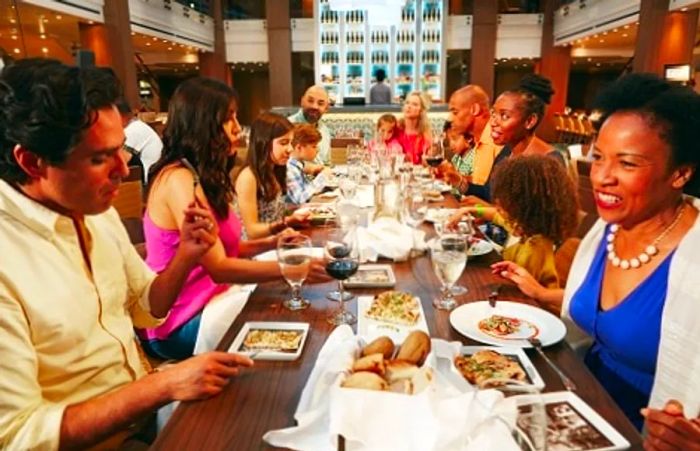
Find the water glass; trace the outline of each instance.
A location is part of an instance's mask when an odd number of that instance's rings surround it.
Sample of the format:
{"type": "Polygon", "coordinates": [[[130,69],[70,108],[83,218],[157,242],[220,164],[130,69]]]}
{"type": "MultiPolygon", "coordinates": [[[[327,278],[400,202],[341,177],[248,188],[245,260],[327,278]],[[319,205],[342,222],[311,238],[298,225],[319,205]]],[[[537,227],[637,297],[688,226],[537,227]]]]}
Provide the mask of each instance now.
{"type": "Polygon", "coordinates": [[[352,200],[355,196],[357,188],[357,182],[353,180],[349,177],[346,177],[339,180],[339,187],[344,199],[348,200],[352,200]]]}
{"type": "Polygon", "coordinates": [[[301,235],[293,236],[281,236],[278,241],[277,246],[277,255],[281,273],[292,289],[292,298],[283,302],[283,305],[290,310],[298,310],[307,308],[310,304],[308,300],[304,299],[301,294],[301,287],[309,272],[312,256],[311,242],[308,236],[301,235]]]}
{"type": "Polygon", "coordinates": [[[412,227],[417,227],[424,221],[428,208],[428,202],[423,196],[421,190],[410,190],[407,194],[405,203],[406,203],[404,218],[405,222],[412,227]]]}
{"type": "Polygon", "coordinates": [[[433,301],[433,305],[438,309],[443,310],[452,310],[457,304],[450,289],[460,277],[466,265],[467,257],[467,245],[465,236],[454,234],[443,234],[434,241],[431,245],[431,259],[435,273],[441,283],[441,295],[433,301]]]}

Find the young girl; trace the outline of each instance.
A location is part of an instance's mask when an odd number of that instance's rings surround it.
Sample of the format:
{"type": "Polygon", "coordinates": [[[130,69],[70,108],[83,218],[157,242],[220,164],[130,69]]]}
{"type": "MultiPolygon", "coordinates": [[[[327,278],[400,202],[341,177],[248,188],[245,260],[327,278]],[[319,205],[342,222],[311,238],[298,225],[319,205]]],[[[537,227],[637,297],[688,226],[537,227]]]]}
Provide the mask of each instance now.
{"type": "Polygon", "coordinates": [[[242,170],[235,184],[236,202],[245,230],[244,236],[251,238],[261,238],[277,233],[288,227],[305,226],[309,223],[308,214],[297,213],[285,217],[286,167],[292,149],[293,125],[283,116],[272,113],[262,113],[251,125],[247,166],[242,170]]]}
{"type": "MultiPolygon", "coordinates": [[[[550,288],[560,288],[563,281],[558,273],[555,258],[555,250],[574,234],[578,220],[578,204],[575,186],[562,165],[553,158],[539,155],[512,158],[501,163],[493,175],[492,194],[496,207],[487,207],[480,205],[462,208],[452,219],[451,223],[457,222],[464,215],[468,213],[478,218],[490,221],[503,226],[519,239],[517,243],[505,248],[503,255],[504,260],[516,263],[527,270],[541,285],[550,288]]],[[[494,272],[499,274],[503,267],[502,263],[493,264],[494,272]]]]}
{"type": "Polygon", "coordinates": [[[369,152],[375,152],[378,145],[383,145],[389,155],[402,154],[402,148],[396,137],[398,129],[398,122],[396,118],[393,114],[388,113],[379,117],[377,122],[376,139],[370,142],[369,147],[369,152]]]}

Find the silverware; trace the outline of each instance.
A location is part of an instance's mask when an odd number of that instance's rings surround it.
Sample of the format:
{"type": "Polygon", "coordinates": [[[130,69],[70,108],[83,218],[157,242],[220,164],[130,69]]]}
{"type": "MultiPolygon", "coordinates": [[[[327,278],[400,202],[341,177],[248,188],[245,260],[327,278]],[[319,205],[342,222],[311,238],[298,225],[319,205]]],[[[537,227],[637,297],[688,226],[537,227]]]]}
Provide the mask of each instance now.
{"type": "Polygon", "coordinates": [[[553,361],[546,355],[542,349],[541,343],[539,339],[532,337],[527,340],[533,347],[548,364],[557,374],[560,378],[563,384],[568,391],[576,391],[576,386],[571,379],[563,373],[553,361]]]}
{"type": "Polygon", "coordinates": [[[500,291],[503,286],[503,284],[497,284],[492,290],[488,296],[488,300],[490,307],[495,308],[498,296],[500,291]]]}

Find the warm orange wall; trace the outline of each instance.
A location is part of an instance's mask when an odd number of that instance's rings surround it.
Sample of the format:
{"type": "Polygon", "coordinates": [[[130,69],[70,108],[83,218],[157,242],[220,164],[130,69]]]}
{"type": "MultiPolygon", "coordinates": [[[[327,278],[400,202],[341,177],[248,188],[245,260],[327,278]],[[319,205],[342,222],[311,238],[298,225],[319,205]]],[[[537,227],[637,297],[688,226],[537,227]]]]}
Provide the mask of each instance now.
{"type": "Polygon", "coordinates": [[[79,29],[81,42],[81,46],[92,51],[95,55],[95,64],[100,67],[107,66],[112,67],[113,63],[106,26],[102,24],[96,24],[92,25],[84,23],[79,23],[79,29]]]}
{"type": "Polygon", "coordinates": [[[698,19],[698,9],[693,10],[684,12],[677,11],[668,13],[665,18],[664,23],[664,32],[659,47],[659,68],[662,72],[665,64],[691,64],[698,19]]]}

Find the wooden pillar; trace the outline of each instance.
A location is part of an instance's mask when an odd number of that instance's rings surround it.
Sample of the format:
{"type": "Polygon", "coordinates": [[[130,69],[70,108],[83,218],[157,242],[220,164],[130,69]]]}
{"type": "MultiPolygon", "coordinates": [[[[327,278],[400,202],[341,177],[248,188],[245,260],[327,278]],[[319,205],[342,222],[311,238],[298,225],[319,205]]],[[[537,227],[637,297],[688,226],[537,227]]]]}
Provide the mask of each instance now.
{"type": "Polygon", "coordinates": [[[541,56],[538,73],[552,81],[554,92],[551,102],[546,111],[544,119],[538,128],[538,134],[545,140],[552,142],[556,139],[556,134],[553,114],[563,112],[566,105],[571,62],[571,49],[567,46],[554,46],[554,17],[557,5],[555,0],[545,0],[544,6],[541,51],[541,56]]]}
{"type": "Polygon", "coordinates": [[[213,0],[212,4],[212,8],[214,27],[214,52],[199,52],[199,59],[200,75],[216,79],[228,84],[232,84],[232,77],[231,72],[227,64],[222,2],[224,0],[213,0]]]}
{"type": "Polygon", "coordinates": [[[481,86],[489,95],[493,99],[494,82],[495,76],[493,63],[496,57],[497,22],[498,14],[498,2],[491,0],[474,0],[474,8],[472,32],[471,62],[470,65],[470,83],[481,86]]]}
{"type": "Polygon", "coordinates": [[[292,92],[291,56],[292,52],[290,20],[290,9],[288,1],[270,0],[265,0],[268,43],[270,86],[270,105],[275,106],[288,106],[293,105],[292,92]]]}
{"type": "Polygon", "coordinates": [[[103,10],[105,23],[92,25],[80,23],[79,30],[82,47],[95,52],[96,66],[112,67],[123,86],[124,96],[133,108],[140,108],[140,98],[138,90],[136,70],[131,34],[130,19],[128,0],[112,0],[105,2],[103,10]]]}
{"type": "Polygon", "coordinates": [[[663,40],[665,16],[668,12],[669,0],[641,0],[640,7],[640,17],[634,55],[633,68],[633,72],[648,72],[659,73],[658,60],[659,62],[659,43],[663,40]]]}
{"type": "Polygon", "coordinates": [[[662,39],[659,45],[659,51],[658,74],[664,75],[664,66],[668,64],[693,64],[693,52],[694,48],[698,22],[698,9],[692,9],[684,12],[680,11],[668,12],[664,21],[664,31],[662,39]]]}

